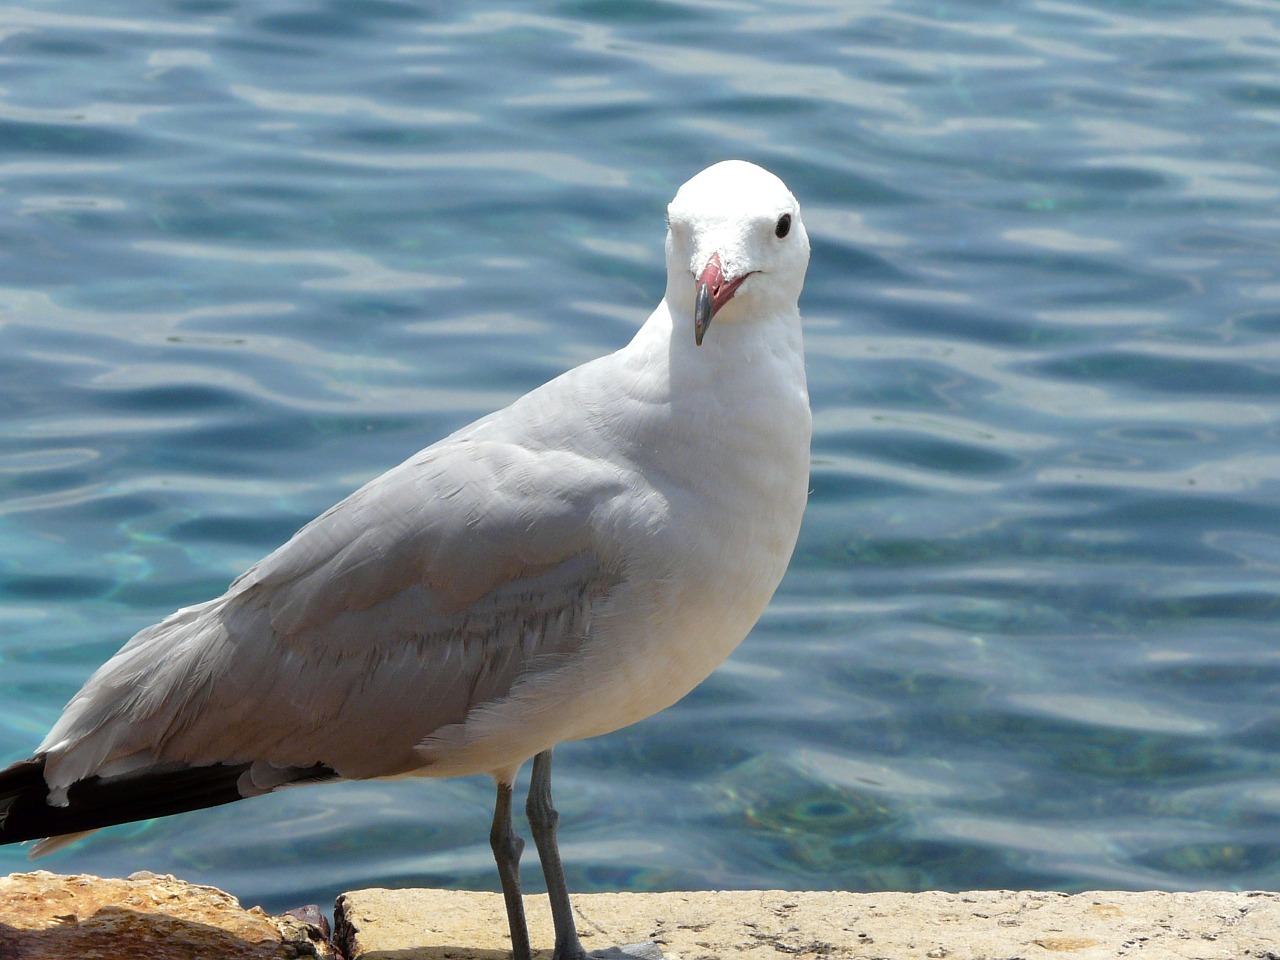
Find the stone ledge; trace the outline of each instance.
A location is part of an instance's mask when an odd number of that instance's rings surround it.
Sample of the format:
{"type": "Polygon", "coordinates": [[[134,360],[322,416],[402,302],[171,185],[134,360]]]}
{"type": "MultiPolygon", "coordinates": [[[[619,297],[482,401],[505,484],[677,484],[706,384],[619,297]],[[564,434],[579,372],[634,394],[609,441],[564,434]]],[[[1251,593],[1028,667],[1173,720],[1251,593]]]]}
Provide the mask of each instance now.
{"type": "MultiPolygon", "coordinates": [[[[732,891],[691,893],[578,895],[573,898],[584,946],[590,951],[651,938],[661,943],[669,960],[781,960],[1064,960],[1280,960],[1280,893],[1166,893],[1098,892],[1078,894],[1003,891],[858,894],[835,892],[732,891]]],[[[348,960],[503,960],[510,956],[505,915],[500,895],[451,891],[368,889],[340,896],[335,919],[336,939],[348,960]]],[[[531,939],[540,958],[549,957],[553,938],[545,897],[526,897],[531,939]]]]}
{"type": "MultiPolygon", "coordinates": [[[[1005,891],[854,894],[835,892],[735,891],[652,894],[598,894],[573,897],[584,944],[590,950],[647,939],[660,941],[669,960],[783,960],[1177,960],[1280,960],[1280,893],[1161,893],[1097,892],[1074,895],[1005,891]]],[[[222,891],[144,872],[122,881],[39,872],[0,877],[0,957],[4,960],[197,960],[293,960],[335,955],[318,926],[290,917],[270,917],[257,907],[246,909],[222,891]]],[[[449,891],[369,889],[344,894],[337,903],[335,941],[348,960],[505,960],[510,956],[503,902],[498,894],[449,891]]],[[[531,937],[541,959],[549,957],[552,934],[545,896],[527,897],[531,937]]]]}

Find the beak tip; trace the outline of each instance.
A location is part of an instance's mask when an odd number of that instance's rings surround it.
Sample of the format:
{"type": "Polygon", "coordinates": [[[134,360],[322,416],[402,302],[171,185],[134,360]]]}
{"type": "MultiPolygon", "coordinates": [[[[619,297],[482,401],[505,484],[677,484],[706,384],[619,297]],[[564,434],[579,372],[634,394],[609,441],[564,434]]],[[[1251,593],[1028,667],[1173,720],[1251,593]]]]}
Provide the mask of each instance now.
{"type": "Polygon", "coordinates": [[[701,346],[706,332],[709,327],[713,314],[713,304],[710,289],[707,284],[699,284],[695,303],[694,320],[695,346],[701,346]]]}

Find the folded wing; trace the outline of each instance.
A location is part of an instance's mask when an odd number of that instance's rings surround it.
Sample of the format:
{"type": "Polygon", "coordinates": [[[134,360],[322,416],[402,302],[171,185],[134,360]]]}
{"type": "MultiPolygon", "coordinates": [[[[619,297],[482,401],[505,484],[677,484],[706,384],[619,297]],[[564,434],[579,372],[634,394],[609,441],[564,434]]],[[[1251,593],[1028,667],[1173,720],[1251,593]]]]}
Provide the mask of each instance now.
{"type": "Polygon", "coordinates": [[[505,696],[518,680],[572,659],[590,634],[592,609],[624,575],[596,546],[595,517],[621,488],[621,480],[595,461],[494,439],[452,438],[423,451],[336,505],[236,581],[222,598],[182,610],[137,635],[87,682],[38,750],[53,803],[66,802],[68,787],[86,778],[136,777],[152,770],[227,764],[248,766],[237,778],[242,795],[264,792],[323,768],[344,779],[411,773],[422,762],[413,747],[442,727],[461,724],[472,711],[505,696]]]}

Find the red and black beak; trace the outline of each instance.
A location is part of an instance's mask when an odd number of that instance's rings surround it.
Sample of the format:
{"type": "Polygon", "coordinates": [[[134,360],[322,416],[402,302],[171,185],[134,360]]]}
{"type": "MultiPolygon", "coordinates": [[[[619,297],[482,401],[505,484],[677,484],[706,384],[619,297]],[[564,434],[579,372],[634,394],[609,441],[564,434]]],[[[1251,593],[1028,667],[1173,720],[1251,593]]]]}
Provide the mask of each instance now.
{"type": "Polygon", "coordinates": [[[721,308],[732,299],[736,291],[748,274],[744,274],[730,281],[725,280],[719,253],[713,253],[696,281],[696,297],[694,311],[694,321],[695,343],[700,347],[712,319],[721,308]]]}

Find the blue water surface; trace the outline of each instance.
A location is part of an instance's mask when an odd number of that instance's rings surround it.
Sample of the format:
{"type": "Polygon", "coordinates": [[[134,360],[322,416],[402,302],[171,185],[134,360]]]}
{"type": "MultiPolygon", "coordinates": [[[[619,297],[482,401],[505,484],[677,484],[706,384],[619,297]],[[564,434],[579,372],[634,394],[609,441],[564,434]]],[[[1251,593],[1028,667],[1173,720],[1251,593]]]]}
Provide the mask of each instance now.
{"type": "MultiPolygon", "coordinates": [[[[318,512],[416,449],[573,365],[622,345],[662,295],[664,207],[680,182],[715,159],[745,157],[777,171],[801,198],[815,251],[803,302],[815,430],[811,505],[792,567],[766,617],[727,665],[676,708],[620,733],[557,751],[563,846],[573,889],[788,888],[1280,888],[1280,7],[1265,0],[962,2],[517,2],[28,0],[0,7],[0,763],[26,758],[83,680],[131,634],[178,607],[206,599],[318,512]]],[[[40,862],[58,872],[171,872],[279,910],[365,885],[497,888],[487,841],[493,788],[482,778],[320,787],[102,832],[40,862]]],[[[0,873],[28,868],[22,848],[3,847],[0,873]]]]}

